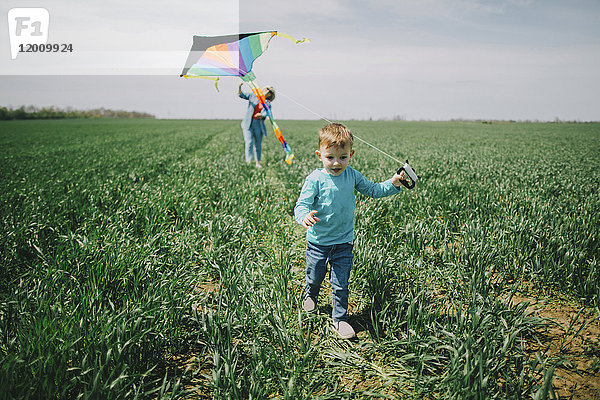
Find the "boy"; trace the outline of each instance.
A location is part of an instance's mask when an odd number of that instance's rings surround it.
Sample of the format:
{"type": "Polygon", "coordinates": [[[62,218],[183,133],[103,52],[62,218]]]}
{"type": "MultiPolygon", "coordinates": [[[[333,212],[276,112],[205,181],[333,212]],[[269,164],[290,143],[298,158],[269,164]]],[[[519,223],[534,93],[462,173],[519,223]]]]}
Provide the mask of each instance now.
{"type": "Polygon", "coordinates": [[[405,176],[396,174],[389,180],[379,183],[374,183],[365,178],[362,174],[348,166],[350,159],[354,153],[353,147],[353,135],[344,125],[333,123],[322,128],[319,133],[318,149],[316,153],[324,168],[315,170],[306,178],[294,210],[296,221],[307,229],[306,276],[306,295],[302,307],[306,312],[315,311],[321,283],[324,279],[328,262],[330,266],[330,278],[332,289],[332,317],[335,328],[340,336],[347,339],[355,336],[354,330],[347,320],[348,298],[348,285],[353,256],[355,196],[354,189],[373,198],[385,197],[398,193],[405,176]]]}

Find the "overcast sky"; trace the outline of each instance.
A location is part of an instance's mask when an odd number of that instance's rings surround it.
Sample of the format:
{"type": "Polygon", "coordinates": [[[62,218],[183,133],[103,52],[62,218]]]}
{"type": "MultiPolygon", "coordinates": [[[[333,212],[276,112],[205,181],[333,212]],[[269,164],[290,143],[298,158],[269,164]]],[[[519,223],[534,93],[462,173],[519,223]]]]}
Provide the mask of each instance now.
{"type": "Polygon", "coordinates": [[[274,37],[266,53],[256,60],[253,69],[261,85],[273,85],[278,93],[273,109],[276,119],[315,119],[317,114],[333,120],[394,118],[444,120],[453,118],[535,120],[600,120],[600,0],[331,0],[275,1],[189,0],[149,1],[93,0],[77,2],[70,0],[2,0],[0,39],[0,106],[37,105],[85,109],[101,107],[149,112],[161,118],[242,118],[246,105],[236,95],[239,78],[221,78],[218,93],[210,80],[179,78],[193,35],[217,35],[244,32],[277,30],[299,38],[311,38],[311,43],[296,44],[284,38],[274,37]],[[73,44],[73,53],[21,53],[11,60],[8,10],[19,7],[41,7],[49,10],[48,44],[73,44]]]}

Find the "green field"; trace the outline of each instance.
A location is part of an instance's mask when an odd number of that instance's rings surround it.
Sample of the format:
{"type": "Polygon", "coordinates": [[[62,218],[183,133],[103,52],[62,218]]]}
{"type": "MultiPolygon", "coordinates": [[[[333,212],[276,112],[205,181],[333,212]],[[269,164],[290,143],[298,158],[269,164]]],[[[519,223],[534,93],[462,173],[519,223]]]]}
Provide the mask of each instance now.
{"type": "MultiPolygon", "coordinates": [[[[312,318],[298,311],[302,299],[305,237],[291,214],[305,176],[320,165],[314,154],[319,121],[279,121],[296,157],[291,167],[283,162],[284,152],[272,134],[264,140],[264,169],[245,165],[239,121],[70,120],[66,121],[8,121],[0,123],[0,201],[0,398],[105,399],[146,398],[288,399],[439,398],[450,399],[553,398],[552,379],[558,360],[543,351],[528,352],[528,343],[535,342],[545,323],[509,301],[512,292],[526,290],[539,296],[558,297],[596,310],[600,304],[599,234],[600,220],[600,124],[507,124],[348,121],[347,125],[360,137],[403,160],[407,157],[422,178],[414,190],[376,201],[357,194],[355,261],[350,284],[350,321],[359,333],[357,341],[340,340],[329,325],[329,296],[320,298],[320,312],[312,318]]],[[[357,141],[351,165],[373,181],[388,179],[399,165],[357,141]]],[[[599,346],[589,357],[600,358],[599,346]]]]}

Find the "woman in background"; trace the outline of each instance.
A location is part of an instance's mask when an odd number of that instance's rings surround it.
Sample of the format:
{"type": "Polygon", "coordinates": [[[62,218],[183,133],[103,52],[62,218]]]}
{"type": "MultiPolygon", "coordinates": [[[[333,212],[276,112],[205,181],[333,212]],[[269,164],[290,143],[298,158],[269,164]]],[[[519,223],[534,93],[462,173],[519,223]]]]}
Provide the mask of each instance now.
{"type": "MultiPolygon", "coordinates": [[[[241,99],[248,100],[248,106],[246,114],[241,123],[245,145],[245,155],[246,163],[250,164],[254,156],[256,163],[256,168],[262,168],[260,163],[262,150],[262,137],[267,136],[267,132],[264,121],[267,116],[267,114],[259,100],[253,92],[247,93],[241,90],[243,83],[239,83],[238,94],[241,99]]],[[[268,86],[262,91],[270,107],[275,97],[275,92],[272,87],[268,86]]]]}

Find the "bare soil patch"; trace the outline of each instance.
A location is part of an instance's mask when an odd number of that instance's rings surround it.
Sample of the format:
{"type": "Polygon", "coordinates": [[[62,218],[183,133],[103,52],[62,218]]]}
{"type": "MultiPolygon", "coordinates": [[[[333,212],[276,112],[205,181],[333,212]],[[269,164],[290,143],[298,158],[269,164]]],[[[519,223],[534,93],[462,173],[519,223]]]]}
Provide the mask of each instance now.
{"type": "Polygon", "coordinates": [[[546,328],[540,333],[540,341],[528,344],[528,350],[533,355],[538,352],[545,353],[557,363],[553,385],[555,391],[560,399],[589,400],[600,400],[600,316],[592,310],[579,307],[565,301],[536,298],[520,294],[512,296],[511,300],[514,305],[523,302],[529,302],[528,309],[532,314],[547,321],[546,328]]]}

